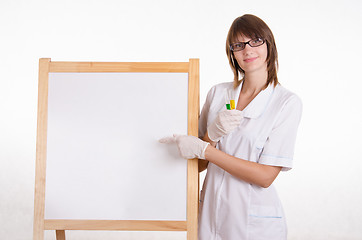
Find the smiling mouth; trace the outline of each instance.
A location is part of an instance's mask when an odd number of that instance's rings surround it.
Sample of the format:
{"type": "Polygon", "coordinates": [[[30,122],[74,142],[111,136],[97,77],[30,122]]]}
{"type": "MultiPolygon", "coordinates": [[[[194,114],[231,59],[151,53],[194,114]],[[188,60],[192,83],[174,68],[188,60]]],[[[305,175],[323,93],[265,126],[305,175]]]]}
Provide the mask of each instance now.
{"type": "Polygon", "coordinates": [[[251,62],[257,59],[257,57],[253,58],[249,58],[244,60],[244,62],[251,62]]]}

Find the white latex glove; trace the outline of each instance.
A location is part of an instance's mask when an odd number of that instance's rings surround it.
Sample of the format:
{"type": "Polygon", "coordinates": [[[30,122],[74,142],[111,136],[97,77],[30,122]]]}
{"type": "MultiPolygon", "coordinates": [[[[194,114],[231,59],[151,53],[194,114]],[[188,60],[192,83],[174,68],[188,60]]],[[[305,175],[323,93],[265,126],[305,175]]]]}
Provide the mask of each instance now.
{"type": "Polygon", "coordinates": [[[238,110],[227,110],[225,111],[219,112],[219,113],[215,120],[214,121],[207,129],[209,139],[213,141],[214,142],[218,142],[223,136],[228,134],[240,125],[240,123],[243,118],[243,112],[238,110]]]}
{"type": "Polygon", "coordinates": [[[179,135],[175,134],[171,137],[166,137],[159,140],[160,143],[176,143],[178,147],[180,155],[184,158],[187,159],[199,158],[200,159],[205,159],[205,151],[209,143],[202,140],[194,136],[184,135],[179,135]]]}

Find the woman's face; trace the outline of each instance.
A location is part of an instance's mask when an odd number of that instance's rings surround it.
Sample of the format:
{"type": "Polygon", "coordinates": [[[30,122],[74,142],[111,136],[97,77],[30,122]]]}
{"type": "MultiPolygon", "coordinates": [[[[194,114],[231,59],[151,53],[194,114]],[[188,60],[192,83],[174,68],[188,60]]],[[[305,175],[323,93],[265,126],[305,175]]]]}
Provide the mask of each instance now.
{"type": "MultiPolygon", "coordinates": [[[[245,48],[242,50],[234,52],[235,59],[236,59],[240,67],[244,70],[245,74],[246,74],[259,71],[263,71],[263,72],[267,71],[267,61],[266,63],[267,55],[267,44],[265,43],[257,47],[252,47],[248,44],[246,44],[245,48]]],[[[247,42],[252,39],[243,35],[240,35],[237,40],[236,42],[247,42]]]]}

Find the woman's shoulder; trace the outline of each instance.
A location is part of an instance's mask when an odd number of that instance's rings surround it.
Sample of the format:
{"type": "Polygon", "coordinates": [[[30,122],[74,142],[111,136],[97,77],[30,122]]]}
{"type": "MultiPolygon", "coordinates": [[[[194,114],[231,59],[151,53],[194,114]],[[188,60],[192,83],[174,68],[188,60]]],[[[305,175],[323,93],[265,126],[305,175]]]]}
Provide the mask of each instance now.
{"type": "Polygon", "coordinates": [[[211,87],[213,88],[210,89],[220,89],[233,88],[233,84],[235,83],[232,82],[221,82],[223,83],[219,83],[211,87]]]}
{"type": "Polygon", "coordinates": [[[282,102],[283,104],[290,103],[294,105],[302,105],[302,101],[300,97],[295,93],[281,85],[282,84],[277,84],[277,86],[275,88],[275,93],[276,100],[282,102]]]}
{"type": "Polygon", "coordinates": [[[232,82],[221,82],[223,83],[219,83],[211,87],[210,91],[209,89],[209,94],[213,94],[217,93],[222,92],[226,89],[233,89],[234,83],[232,82]]]}
{"type": "MultiPolygon", "coordinates": [[[[232,89],[233,87],[233,82],[222,82],[224,83],[219,83],[211,87],[207,94],[205,104],[209,106],[216,104],[218,104],[220,99],[224,99],[225,97],[225,90],[228,89],[232,89]]],[[[221,102],[224,103],[224,101],[221,102]]],[[[214,105],[213,107],[215,107],[214,105]]]]}

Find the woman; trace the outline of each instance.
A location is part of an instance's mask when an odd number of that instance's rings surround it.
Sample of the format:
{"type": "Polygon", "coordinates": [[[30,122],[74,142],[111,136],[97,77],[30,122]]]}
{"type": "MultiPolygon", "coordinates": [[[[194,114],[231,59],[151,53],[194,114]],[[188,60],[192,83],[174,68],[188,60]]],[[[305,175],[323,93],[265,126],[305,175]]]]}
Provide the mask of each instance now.
{"type": "Polygon", "coordinates": [[[226,50],[230,65],[234,73],[234,82],[221,83],[213,87],[208,94],[200,116],[199,127],[199,135],[204,140],[191,136],[184,136],[176,135],[171,139],[176,142],[182,156],[186,158],[200,157],[201,170],[207,167],[207,172],[200,198],[199,233],[199,240],[211,240],[215,239],[230,240],[280,240],[287,239],[287,231],[285,219],[281,204],[275,189],[272,184],[278,175],[280,171],[291,169],[295,141],[302,110],[302,105],[300,100],[297,96],[280,85],[277,76],[277,51],[273,35],[270,29],[260,18],[248,14],[235,19],[230,29],[227,37],[226,50]],[[225,95],[230,92],[237,101],[235,110],[226,110],[225,103],[225,95]]]}

